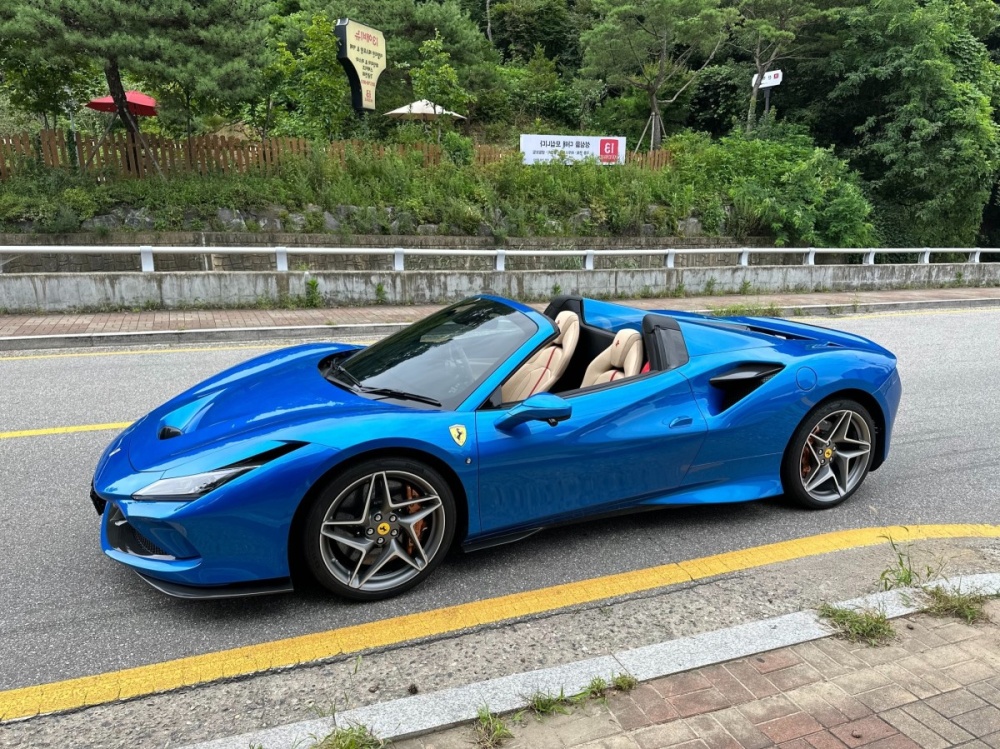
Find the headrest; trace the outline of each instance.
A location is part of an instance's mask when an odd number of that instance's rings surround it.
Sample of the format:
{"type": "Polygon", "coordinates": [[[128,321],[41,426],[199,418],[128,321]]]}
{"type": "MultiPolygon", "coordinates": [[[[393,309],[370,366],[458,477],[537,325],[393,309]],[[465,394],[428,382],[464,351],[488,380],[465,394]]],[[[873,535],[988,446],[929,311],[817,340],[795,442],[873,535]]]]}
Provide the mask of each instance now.
{"type": "Polygon", "coordinates": [[[579,316],[574,312],[566,310],[559,313],[556,318],[555,322],[559,332],[553,344],[561,345],[567,333],[571,328],[579,326],[579,316]]]}
{"type": "Polygon", "coordinates": [[[641,335],[638,331],[631,329],[623,329],[617,333],[610,348],[610,353],[611,365],[618,369],[626,369],[625,363],[630,354],[637,349],[641,352],[641,335]]]}

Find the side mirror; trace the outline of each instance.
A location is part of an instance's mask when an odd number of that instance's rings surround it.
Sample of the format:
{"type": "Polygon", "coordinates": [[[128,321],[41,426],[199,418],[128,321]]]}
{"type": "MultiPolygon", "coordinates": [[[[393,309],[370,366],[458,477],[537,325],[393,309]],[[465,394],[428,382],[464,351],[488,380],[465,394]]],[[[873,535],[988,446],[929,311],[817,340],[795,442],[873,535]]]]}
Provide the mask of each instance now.
{"type": "Polygon", "coordinates": [[[510,408],[496,423],[496,427],[501,430],[510,430],[520,424],[530,421],[546,421],[553,427],[559,422],[569,419],[572,412],[572,405],[560,397],[550,393],[539,393],[510,408]]]}

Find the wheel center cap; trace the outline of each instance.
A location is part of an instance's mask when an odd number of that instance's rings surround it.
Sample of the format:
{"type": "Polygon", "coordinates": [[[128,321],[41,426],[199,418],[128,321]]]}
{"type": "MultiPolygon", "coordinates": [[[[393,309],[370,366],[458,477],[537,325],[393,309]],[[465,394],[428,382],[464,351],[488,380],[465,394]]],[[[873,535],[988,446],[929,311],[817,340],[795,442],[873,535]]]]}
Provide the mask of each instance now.
{"type": "Polygon", "coordinates": [[[834,452],[832,448],[827,448],[824,452],[824,457],[829,460],[832,456],[834,452]]]}
{"type": "Polygon", "coordinates": [[[380,536],[385,536],[389,533],[391,528],[389,523],[385,522],[381,522],[376,528],[377,532],[380,536]]]}

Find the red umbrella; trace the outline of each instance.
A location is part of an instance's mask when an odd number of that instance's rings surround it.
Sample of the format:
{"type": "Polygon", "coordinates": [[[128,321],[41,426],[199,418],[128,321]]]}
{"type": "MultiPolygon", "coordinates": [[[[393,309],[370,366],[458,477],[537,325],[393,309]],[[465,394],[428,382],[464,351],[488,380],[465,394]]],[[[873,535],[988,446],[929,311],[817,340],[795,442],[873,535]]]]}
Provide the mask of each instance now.
{"type": "MultiPolygon", "coordinates": [[[[127,91],[126,96],[130,113],[139,116],[156,116],[156,99],[136,91],[127,91]]],[[[86,107],[99,111],[113,113],[117,112],[117,108],[111,95],[94,99],[87,103],[86,107]]]]}

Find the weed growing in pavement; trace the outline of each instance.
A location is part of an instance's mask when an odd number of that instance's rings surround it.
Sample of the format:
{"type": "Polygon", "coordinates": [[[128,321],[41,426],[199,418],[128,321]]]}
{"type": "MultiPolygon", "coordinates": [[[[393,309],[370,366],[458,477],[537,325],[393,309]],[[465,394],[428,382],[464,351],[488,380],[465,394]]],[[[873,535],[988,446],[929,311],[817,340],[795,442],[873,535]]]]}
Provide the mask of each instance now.
{"type": "Polygon", "coordinates": [[[630,674],[624,673],[622,674],[614,675],[612,678],[612,686],[617,690],[623,692],[628,692],[638,686],[638,680],[630,674]]]}
{"type": "Polygon", "coordinates": [[[382,749],[390,744],[375,736],[366,726],[352,726],[347,728],[338,728],[321,741],[314,745],[313,749],[382,749]]]}
{"type": "Polygon", "coordinates": [[[710,308],[710,315],[717,317],[742,316],[758,316],[781,317],[781,310],[775,303],[770,303],[766,305],[756,304],[735,304],[717,308],[710,308]]]}
{"type": "Polygon", "coordinates": [[[882,571],[879,578],[879,587],[883,592],[897,588],[921,587],[940,575],[941,569],[926,565],[921,569],[915,567],[911,553],[912,544],[901,545],[896,543],[891,536],[884,536],[892,549],[895,559],[894,564],[882,571]]]}
{"type": "Polygon", "coordinates": [[[319,281],[315,278],[310,278],[306,281],[305,306],[311,308],[317,308],[322,306],[322,297],[319,291],[319,281]]]}
{"type": "Polygon", "coordinates": [[[387,303],[387,293],[384,284],[380,282],[376,285],[375,294],[375,303],[381,305],[387,303]]]}
{"type": "Polygon", "coordinates": [[[572,699],[567,698],[561,688],[559,695],[553,695],[541,692],[537,692],[529,698],[527,708],[533,712],[538,717],[550,715],[557,713],[568,713],[567,707],[573,704],[572,699]]]}
{"type": "Polygon", "coordinates": [[[609,690],[610,686],[606,680],[600,677],[595,677],[591,681],[586,690],[583,694],[590,698],[595,699],[603,698],[609,690]]]}
{"type": "Polygon", "coordinates": [[[739,294],[742,295],[747,295],[751,294],[753,290],[751,282],[747,279],[744,279],[740,285],[739,294]]]}
{"type": "Polygon", "coordinates": [[[514,737],[512,733],[505,722],[501,717],[490,712],[488,707],[484,706],[479,709],[475,725],[476,745],[482,749],[495,749],[501,746],[504,740],[514,737]]]}
{"type": "Polygon", "coordinates": [[[946,590],[939,586],[923,589],[929,603],[924,612],[938,616],[955,616],[970,624],[976,622],[990,619],[984,609],[986,603],[991,597],[980,592],[963,592],[959,590],[946,590]]]}
{"type": "Polygon", "coordinates": [[[894,636],[894,631],[884,611],[847,609],[824,603],[819,609],[820,616],[830,621],[843,637],[852,642],[864,642],[872,646],[887,644],[894,636]]]}

